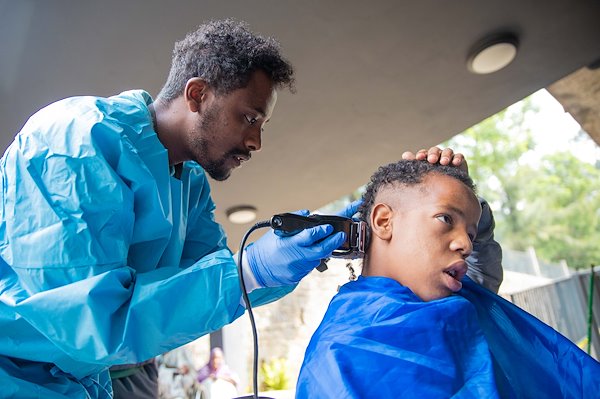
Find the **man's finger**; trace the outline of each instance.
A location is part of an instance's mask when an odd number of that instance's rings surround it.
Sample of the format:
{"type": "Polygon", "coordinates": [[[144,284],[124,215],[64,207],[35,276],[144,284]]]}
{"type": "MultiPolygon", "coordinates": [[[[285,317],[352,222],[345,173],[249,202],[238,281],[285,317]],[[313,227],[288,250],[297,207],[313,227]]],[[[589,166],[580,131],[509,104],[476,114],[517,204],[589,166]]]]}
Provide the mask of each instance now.
{"type": "Polygon", "coordinates": [[[466,173],[468,174],[468,165],[466,159],[465,159],[463,154],[458,153],[457,155],[456,153],[452,162],[452,165],[457,167],[462,170],[466,173]]]}
{"type": "Polygon", "coordinates": [[[340,247],[344,242],[346,238],[346,234],[343,232],[338,232],[333,234],[312,246],[312,249],[316,255],[315,258],[323,258],[331,255],[333,251],[340,247]]]}
{"type": "Polygon", "coordinates": [[[454,154],[453,150],[449,148],[445,148],[445,149],[441,151],[439,162],[442,165],[450,165],[453,161],[454,154]]]}
{"type": "Polygon", "coordinates": [[[428,151],[425,149],[420,149],[416,154],[415,158],[418,160],[424,160],[428,158],[428,151]]]}
{"type": "Polygon", "coordinates": [[[303,230],[294,236],[293,237],[298,245],[304,247],[312,246],[316,242],[330,235],[334,231],[333,226],[326,224],[324,225],[319,225],[309,228],[303,230]]]}
{"type": "Polygon", "coordinates": [[[350,218],[358,211],[358,209],[362,203],[362,199],[360,199],[354,201],[341,211],[335,215],[350,218]]]}
{"type": "Polygon", "coordinates": [[[413,152],[409,151],[405,151],[402,155],[402,159],[405,160],[414,160],[416,159],[416,155],[413,152]]]}
{"type": "Polygon", "coordinates": [[[440,157],[442,152],[440,148],[436,147],[431,147],[427,152],[427,161],[431,163],[436,163],[440,161],[440,157]]]}

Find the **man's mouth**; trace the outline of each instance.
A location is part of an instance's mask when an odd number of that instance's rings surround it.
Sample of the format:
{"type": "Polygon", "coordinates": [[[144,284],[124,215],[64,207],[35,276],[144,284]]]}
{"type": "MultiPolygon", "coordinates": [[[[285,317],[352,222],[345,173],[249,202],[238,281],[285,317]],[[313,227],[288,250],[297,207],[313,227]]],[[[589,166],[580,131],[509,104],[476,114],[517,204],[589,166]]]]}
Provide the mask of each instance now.
{"type": "Polygon", "coordinates": [[[244,162],[247,162],[249,159],[250,161],[251,155],[249,154],[245,155],[243,154],[235,154],[237,155],[233,155],[233,157],[239,165],[244,162]]]}

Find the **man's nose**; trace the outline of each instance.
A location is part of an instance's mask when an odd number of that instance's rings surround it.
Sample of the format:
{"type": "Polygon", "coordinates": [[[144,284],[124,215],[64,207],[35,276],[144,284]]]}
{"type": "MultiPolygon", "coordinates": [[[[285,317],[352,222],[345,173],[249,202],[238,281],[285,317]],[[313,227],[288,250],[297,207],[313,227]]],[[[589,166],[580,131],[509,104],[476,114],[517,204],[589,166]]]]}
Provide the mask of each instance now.
{"type": "Polygon", "coordinates": [[[262,145],[261,140],[262,131],[262,127],[257,127],[256,129],[252,129],[248,134],[246,137],[245,144],[246,148],[250,151],[258,151],[260,150],[262,145]]]}

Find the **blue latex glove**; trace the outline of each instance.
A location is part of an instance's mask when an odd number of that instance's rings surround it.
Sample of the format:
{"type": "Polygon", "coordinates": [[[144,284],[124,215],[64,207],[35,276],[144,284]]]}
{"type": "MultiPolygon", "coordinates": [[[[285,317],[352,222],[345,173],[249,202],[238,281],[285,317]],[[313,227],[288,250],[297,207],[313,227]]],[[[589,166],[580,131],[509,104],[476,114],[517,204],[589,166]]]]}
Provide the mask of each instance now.
{"type": "Polygon", "coordinates": [[[362,199],[358,199],[360,200],[356,200],[351,203],[344,209],[336,214],[336,215],[345,217],[350,218],[357,212],[359,208],[362,203],[362,199]]]}
{"type": "MultiPolygon", "coordinates": [[[[347,239],[342,231],[332,235],[333,229],[332,225],[321,225],[312,228],[306,229],[292,236],[282,237],[275,234],[273,230],[269,231],[254,243],[248,246],[246,250],[246,257],[251,270],[259,285],[263,287],[275,287],[296,284],[313,269],[320,264],[320,260],[327,257],[347,239]]],[[[296,212],[304,216],[310,215],[307,210],[296,212]]]]}

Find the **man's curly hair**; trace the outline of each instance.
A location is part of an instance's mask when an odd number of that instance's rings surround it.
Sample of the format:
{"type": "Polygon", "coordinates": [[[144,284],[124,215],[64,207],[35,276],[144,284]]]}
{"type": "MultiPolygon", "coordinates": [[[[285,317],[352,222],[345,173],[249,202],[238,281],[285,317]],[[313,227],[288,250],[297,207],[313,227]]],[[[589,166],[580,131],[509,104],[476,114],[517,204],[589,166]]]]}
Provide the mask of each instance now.
{"type": "Polygon", "coordinates": [[[425,160],[421,161],[415,160],[400,160],[400,161],[380,167],[372,176],[362,197],[363,201],[359,209],[361,220],[369,223],[370,213],[374,205],[375,198],[382,188],[393,186],[412,186],[421,183],[427,174],[437,174],[450,176],[462,182],[475,193],[475,186],[471,178],[465,172],[454,166],[443,166],[439,164],[432,164],[425,160]]]}
{"type": "Polygon", "coordinates": [[[211,88],[219,94],[227,94],[237,89],[245,87],[248,83],[253,72],[260,70],[264,71],[272,81],[276,88],[285,87],[294,92],[294,71],[292,66],[280,53],[280,48],[278,42],[271,38],[262,37],[251,32],[245,23],[231,19],[212,21],[202,25],[195,31],[188,33],[184,39],[176,43],[174,48],[171,68],[167,81],[158,96],[162,101],[169,103],[182,94],[188,80],[194,77],[199,77],[205,80],[211,88]]]}

